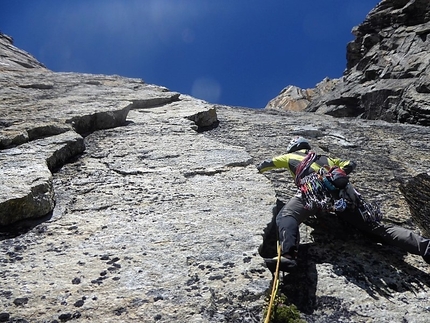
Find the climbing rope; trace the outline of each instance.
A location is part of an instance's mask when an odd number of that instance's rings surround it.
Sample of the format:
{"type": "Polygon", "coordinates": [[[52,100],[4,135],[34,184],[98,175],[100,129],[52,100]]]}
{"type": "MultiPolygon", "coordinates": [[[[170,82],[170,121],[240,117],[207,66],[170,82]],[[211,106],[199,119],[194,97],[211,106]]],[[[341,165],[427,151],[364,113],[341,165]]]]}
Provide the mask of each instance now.
{"type": "Polygon", "coordinates": [[[300,187],[300,183],[301,177],[302,179],[309,168],[315,161],[318,157],[316,153],[312,151],[310,151],[307,155],[299,164],[296,169],[295,174],[296,172],[295,179],[295,184],[300,187]]]}
{"type": "Polygon", "coordinates": [[[273,278],[272,289],[269,305],[264,323],[269,323],[272,309],[275,298],[278,292],[279,284],[279,269],[281,257],[281,247],[278,240],[277,246],[278,252],[276,268],[273,278]]]}

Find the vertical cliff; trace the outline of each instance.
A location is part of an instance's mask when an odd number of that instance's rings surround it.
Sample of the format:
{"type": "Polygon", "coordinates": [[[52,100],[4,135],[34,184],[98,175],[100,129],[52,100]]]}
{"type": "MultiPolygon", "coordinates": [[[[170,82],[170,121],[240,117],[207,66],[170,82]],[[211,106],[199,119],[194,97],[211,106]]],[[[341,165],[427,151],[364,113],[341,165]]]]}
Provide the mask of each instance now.
{"type": "MultiPolygon", "coordinates": [[[[391,122],[407,123],[430,126],[430,97],[429,60],[430,42],[428,36],[430,32],[430,4],[425,0],[383,0],[368,14],[363,23],[353,29],[354,40],[347,45],[346,56],[347,60],[346,69],[343,76],[339,79],[331,81],[333,86],[329,91],[320,91],[318,85],[314,91],[314,95],[308,99],[309,103],[304,110],[339,117],[358,117],[366,119],[379,119],[391,122]]],[[[283,94],[268,104],[268,108],[289,109],[280,100],[283,94]]]]}

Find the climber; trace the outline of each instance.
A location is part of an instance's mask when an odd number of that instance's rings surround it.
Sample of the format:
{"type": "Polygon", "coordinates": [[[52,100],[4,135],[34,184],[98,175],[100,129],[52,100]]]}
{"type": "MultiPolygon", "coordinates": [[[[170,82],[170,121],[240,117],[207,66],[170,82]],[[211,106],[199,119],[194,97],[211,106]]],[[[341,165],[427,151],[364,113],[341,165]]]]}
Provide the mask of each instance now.
{"type": "MultiPolygon", "coordinates": [[[[297,255],[299,243],[299,225],[322,210],[334,212],[342,219],[362,231],[380,239],[385,243],[399,247],[410,253],[422,256],[425,262],[430,263],[430,240],[404,228],[388,224],[383,224],[378,214],[370,219],[363,216],[358,207],[361,197],[348,181],[348,176],[356,167],[355,162],[315,154],[311,149],[309,142],[302,137],[292,138],[287,148],[287,153],[269,160],[264,161],[256,167],[261,173],[276,168],[284,168],[289,170],[299,188],[299,192],[280,208],[279,213],[276,208],[276,225],[278,237],[281,248],[281,256],[280,269],[284,271],[291,271],[297,264],[297,255]],[[342,174],[340,184],[335,187],[325,185],[321,179],[329,176],[332,170],[342,174]]],[[[259,253],[267,262],[274,261],[278,258],[270,253],[267,245],[273,237],[264,237],[263,242],[259,249],[259,253]]]]}

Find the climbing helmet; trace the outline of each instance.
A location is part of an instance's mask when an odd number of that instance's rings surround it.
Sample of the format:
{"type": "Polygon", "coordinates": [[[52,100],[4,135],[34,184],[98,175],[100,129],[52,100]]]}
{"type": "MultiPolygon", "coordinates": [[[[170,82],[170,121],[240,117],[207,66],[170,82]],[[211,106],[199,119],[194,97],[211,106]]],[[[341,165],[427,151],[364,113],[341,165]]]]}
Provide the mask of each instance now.
{"type": "Polygon", "coordinates": [[[291,140],[287,148],[287,153],[290,153],[295,152],[295,151],[304,149],[309,150],[311,149],[311,147],[309,143],[305,138],[301,137],[296,137],[291,140]]]}

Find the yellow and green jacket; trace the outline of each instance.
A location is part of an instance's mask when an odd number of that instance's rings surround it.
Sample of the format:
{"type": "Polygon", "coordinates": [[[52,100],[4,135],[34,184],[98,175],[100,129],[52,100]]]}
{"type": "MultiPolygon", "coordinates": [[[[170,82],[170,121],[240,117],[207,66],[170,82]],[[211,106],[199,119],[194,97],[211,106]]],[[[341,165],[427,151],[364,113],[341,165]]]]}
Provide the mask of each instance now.
{"type": "MultiPolygon", "coordinates": [[[[294,178],[296,173],[296,169],[299,164],[307,155],[308,151],[306,150],[301,150],[282,155],[275,157],[271,160],[267,160],[258,165],[257,168],[261,173],[272,169],[279,168],[283,168],[288,169],[293,177],[294,178]]],[[[327,167],[337,166],[344,170],[346,174],[350,173],[355,169],[356,165],[354,162],[347,160],[342,160],[337,158],[333,158],[323,155],[319,155],[315,161],[309,168],[308,173],[316,172],[322,167],[329,166],[327,167]]]]}

